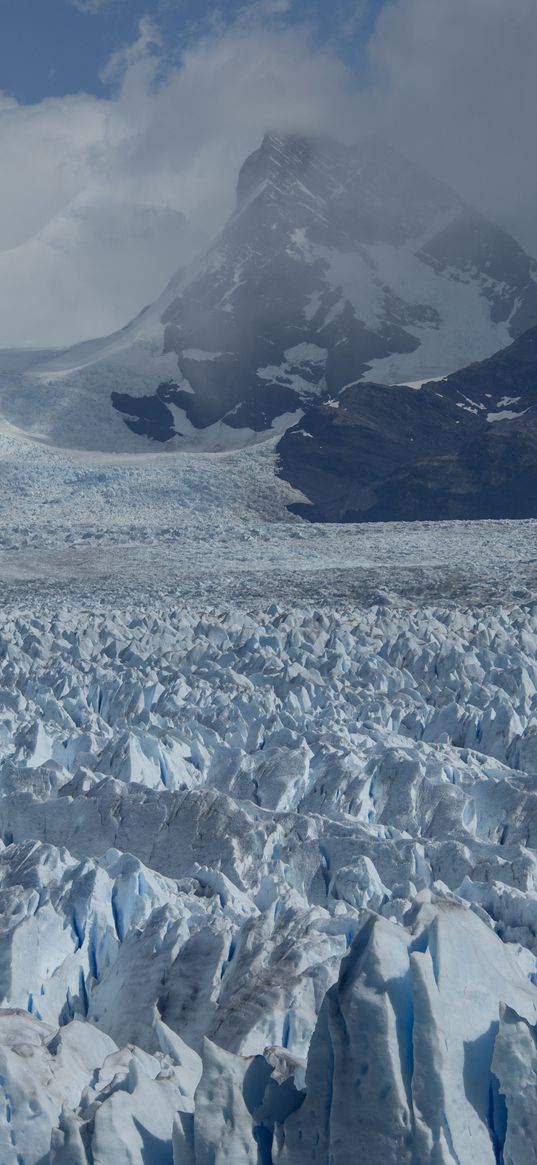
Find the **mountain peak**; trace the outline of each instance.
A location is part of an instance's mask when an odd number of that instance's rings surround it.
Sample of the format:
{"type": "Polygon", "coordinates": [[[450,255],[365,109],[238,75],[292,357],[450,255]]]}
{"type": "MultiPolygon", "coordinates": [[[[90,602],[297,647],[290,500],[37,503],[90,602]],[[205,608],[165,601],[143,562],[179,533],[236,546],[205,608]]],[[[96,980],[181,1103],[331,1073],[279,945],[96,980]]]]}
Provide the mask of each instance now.
{"type": "Polygon", "coordinates": [[[448,186],[431,176],[379,138],[372,137],[356,144],[345,144],[325,136],[269,133],[241,167],[238,183],[236,214],[242,214],[249,206],[258,226],[273,230],[274,215],[291,223],[292,228],[311,227],[318,241],[340,246],[344,250],[355,244],[381,241],[396,244],[422,235],[433,219],[449,211],[459,212],[464,204],[448,186]]]}
{"type": "MultiPolygon", "coordinates": [[[[65,410],[72,410],[78,383],[85,409],[92,411],[86,385],[110,385],[116,426],[112,434],[104,418],[98,441],[133,447],[144,437],[180,447],[214,449],[237,447],[289,427],[312,403],[334,399],[364,378],[386,384],[421,383],[488,357],[537,320],[537,268],[512,239],[467,207],[454,192],[377,137],[351,146],[322,136],[270,132],[240,169],[237,210],[205,256],[171,284],[155,305],[116,337],[65,354],[41,373],[56,384],[55,373],[71,369],[65,410]]],[[[76,422],[83,442],[96,432],[92,415],[85,427],[76,422]]],[[[18,392],[10,419],[23,427],[18,392]]]]}
{"type": "Polygon", "coordinates": [[[297,176],[305,168],[315,149],[314,141],[302,136],[294,135],[279,135],[275,133],[266,133],[259,148],[248,157],[240,170],[237,188],[237,210],[241,209],[263,186],[272,185],[277,189],[284,182],[288,182],[290,177],[297,176]]]}

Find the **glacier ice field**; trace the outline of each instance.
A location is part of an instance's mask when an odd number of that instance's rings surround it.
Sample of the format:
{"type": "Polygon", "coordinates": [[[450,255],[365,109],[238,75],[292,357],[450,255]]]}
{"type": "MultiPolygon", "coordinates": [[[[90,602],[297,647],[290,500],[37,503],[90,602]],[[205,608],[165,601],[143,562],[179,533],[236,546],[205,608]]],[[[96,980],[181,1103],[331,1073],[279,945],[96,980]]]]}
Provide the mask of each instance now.
{"type": "Polygon", "coordinates": [[[0,1165],[527,1165],[537,1162],[537,522],[316,527],[288,515],[289,488],[275,478],[271,447],[218,457],[94,459],[52,454],[12,433],[0,437],[0,583],[3,593],[0,653],[0,1165]]]}

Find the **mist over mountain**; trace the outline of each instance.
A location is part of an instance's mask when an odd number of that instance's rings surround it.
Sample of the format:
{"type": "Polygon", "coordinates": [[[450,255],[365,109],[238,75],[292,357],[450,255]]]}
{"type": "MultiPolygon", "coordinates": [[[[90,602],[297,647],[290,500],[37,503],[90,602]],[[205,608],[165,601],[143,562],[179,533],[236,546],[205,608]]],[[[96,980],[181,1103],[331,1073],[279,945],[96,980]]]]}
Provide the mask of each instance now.
{"type": "Polygon", "coordinates": [[[52,444],[99,449],[146,449],[150,441],[171,448],[236,448],[289,428],[311,402],[329,399],[363,378],[385,384],[418,382],[449,374],[473,361],[486,358],[537,321],[537,264],[506,234],[470,208],[448,188],[375,138],[353,147],[325,138],[266,135],[259,149],[245,161],[239,177],[236,210],[215,243],[200,260],[174,278],[162,296],[126,328],[107,339],[69,349],[10,378],[10,354],[5,354],[1,409],[10,423],[37,431],[52,444]]]}
{"type": "Polygon", "coordinates": [[[25,347],[60,347],[87,334],[90,324],[94,334],[103,334],[122,323],[161,291],[163,276],[174,274],[176,254],[184,252],[190,231],[182,215],[175,211],[128,201],[118,195],[99,199],[80,195],[27,240],[16,248],[0,251],[0,287],[10,288],[0,318],[0,343],[25,347]],[[141,300],[141,284],[147,297],[141,300]]]}

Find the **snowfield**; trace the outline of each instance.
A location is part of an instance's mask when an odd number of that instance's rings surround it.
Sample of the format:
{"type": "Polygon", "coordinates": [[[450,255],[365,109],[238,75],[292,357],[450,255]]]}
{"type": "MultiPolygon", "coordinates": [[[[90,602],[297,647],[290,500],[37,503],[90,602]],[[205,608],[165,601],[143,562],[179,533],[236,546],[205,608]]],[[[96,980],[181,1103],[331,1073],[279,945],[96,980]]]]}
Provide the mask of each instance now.
{"type": "Polygon", "coordinates": [[[0,633],[0,1165],[453,1165],[534,1165],[537,1086],[537,676],[536,522],[460,523],[343,527],[306,525],[285,510],[293,492],[276,477],[272,445],[232,454],[152,458],[59,456],[13,433],[0,437],[0,578],[5,598],[0,633]]]}

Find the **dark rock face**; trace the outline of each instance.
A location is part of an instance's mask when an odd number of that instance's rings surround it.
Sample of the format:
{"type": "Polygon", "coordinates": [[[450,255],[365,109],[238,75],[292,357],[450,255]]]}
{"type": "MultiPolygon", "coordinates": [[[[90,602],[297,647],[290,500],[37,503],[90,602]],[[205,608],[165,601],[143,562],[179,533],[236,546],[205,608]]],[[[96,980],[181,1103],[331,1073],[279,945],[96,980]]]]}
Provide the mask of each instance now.
{"type": "Polygon", "coordinates": [[[515,342],[496,353],[489,359],[475,363],[447,377],[437,389],[445,398],[454,400],[460,407],[475,411],[500,414],[510,410],[520,413],[533,408],[537,403],[537,327],[532,327],[520,336],[515,342]]]}
{"type": "MultiPolygon", "coordinates": [[[[525,323],[537,323],[537,267],[511,239],[466,206],[450,189],[377,140],[351,147],[324,139],[266,136],[260,148],[246,161],[239,175],[236,212],[203,262],[174,283],[161,317],[163,349],[177,358],[177,380],[154,391],[155,405],[130,393],[114,394],[112,402],[133,430],[163,442],[182,432],[181,420],[200,431],[222,420],[231,430],[267,431],[275,419],[335,394],[371,371],[371,362],[427,351],[424,367],[447,372],[465,362],[467,351],[479,357],[493,352],[525,323]]],[[[374,378],[388,383],[394,377],[387,368],[374,378]]]]}
{"type": "Polygon", "coordinates": [[[154,394],[135,398],[127,394],[114,391],[111,395],[113,407],[121,413],[127,414],[126,423],[134,433],[145,434],[157,441],[163,443],[171,439],[175,434],[173,414],[166,404],[167,393],[175,391],[174,387],[169,388],[163,383],[154,394]]]}
{"type": "Polygon", "coordinates": [[[377,521],[518,518],[537,517],[537,328],[533,328],[492,358],[473,365],[441,381],[425,384],[419,392],[405,386],[388,387],[367,382],[344,389],[334,401],[311,408],[299,423],[285,434],[278,446],[281,475],[306,495],[311,504],[295,504],[292,510],[314,521],[377,521]]]}

